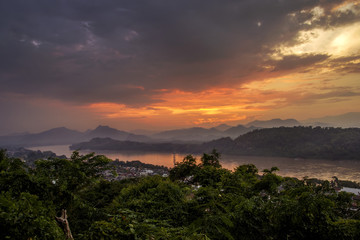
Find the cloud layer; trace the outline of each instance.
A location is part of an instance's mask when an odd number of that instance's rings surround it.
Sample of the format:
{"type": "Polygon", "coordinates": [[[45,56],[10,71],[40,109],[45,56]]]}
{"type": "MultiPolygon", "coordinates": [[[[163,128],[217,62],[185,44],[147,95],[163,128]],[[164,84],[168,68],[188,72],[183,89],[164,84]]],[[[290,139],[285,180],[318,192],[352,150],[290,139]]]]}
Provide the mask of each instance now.
{"type": "MultiPolygon", "coordinates": [[[[226,0],[176,0],[172,1],[158,0],[123,1],[119,0],[49,0],[29,1],[12,0],[0,2],[0,94],[13,96],[19,94],[30,99],[52,99],[74,106],[95,106],[99,103],[109,103],[137,109],[156,107],[171,108],[173,103],[168,93],[184,92],[192,96],[216,89],[233,88],[241,92],[241,87],[253,82],[286,76],[290,74],[313,71],[319,72],[335,70],[346,74],[359,72],[359,45],[355,43],[347,53],[342,55],[329,49],[318,51],[311,45],[324,34],[333,34],[334,45],[348,44],[351,39],[341,43],[341,33],[335,32],[349,26],[355,35],[360,33],[356,27],[360,19],[360,8],[359,1],[330,0],[326,1],[280,0],[244,0],[240,1],[226,0]]],[[[206,102],[199,108],[209,107],[214,103],[206,102]]],[[[4,108],[9,109],[13,107],[4,103],[4,108]]],[[[331,92],[336,92],[337,85],[331,92]]]]}

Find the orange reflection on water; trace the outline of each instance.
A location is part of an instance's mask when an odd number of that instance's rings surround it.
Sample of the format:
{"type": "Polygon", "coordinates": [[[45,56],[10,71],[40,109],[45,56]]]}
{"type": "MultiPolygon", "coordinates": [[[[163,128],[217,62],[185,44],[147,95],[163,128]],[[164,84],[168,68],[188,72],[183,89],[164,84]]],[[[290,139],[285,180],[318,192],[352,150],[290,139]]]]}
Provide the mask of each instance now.
{"type": "MultiPolygon", "coordinates": [[[[274,166],[277,166],[280,170],[278,174],[282,176],[294,177],[301,179],[306,176],[310,178],[315,178],[331,180],[332,176],[337,176],[339,179],[360,182],[360,162],[353,160],[337,160],[305,159],[299,159],[275,157],[265,157],[239,156],[223,155],[221,159],[221,163],[223,167],[233,171],[238,165],[249,164],[254,164],[259,170],[259,175],[263,169],[269,169],[274,166]]],[[[132,161],[137,160],[146,163],[165,166],[170,168],[174,166],[172,153],[140,153],[128,152],[100,151],[95,154],[102,154],[114,160],[118,159],[121,161],[132,161]]],[[[55,146],[48,146],[34,147],[29,149],[35,150],[48,151],[52,151],[59,155],[65,155],[69,157],[72,152],[69,150],[68,145],[57,145],[55,146]]],[[[175,158],[177,162],[182,161],[186,154],[176,154],[175,158]]],[[[82,155],[91,152],[89,151],[81,151],[82,155]]],[[[200,156],[195,156],[199,162],[200,156]]]]}

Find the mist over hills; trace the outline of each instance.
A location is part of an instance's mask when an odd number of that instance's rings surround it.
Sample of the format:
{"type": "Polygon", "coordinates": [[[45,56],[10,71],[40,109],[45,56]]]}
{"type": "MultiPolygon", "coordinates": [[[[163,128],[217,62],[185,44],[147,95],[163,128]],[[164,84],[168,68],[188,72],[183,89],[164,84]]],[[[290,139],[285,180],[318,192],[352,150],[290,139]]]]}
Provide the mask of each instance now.
{"type": "Polygon", "coordinates": [[[225,131],[224,132],[226,136],[223,137],[228,137],[235,138],[239,136],[247,133],[252,131],[256,129],[261,129],[261,127],[249,126],[251,127],[246,127],[242,125],[237,125],[239,126],[232,127],[228,129],[225,131]]]}
{"type": "Polygon", "coordinates": [[[225,124],[221,124],[219,125],[214,127],[211,129],[215,129],[221,131],[225,131],[231,128],[232,128],[232,126],[225,124]]]}
{"type": "Polygon", "coordinates": [[[324,159],[355,159],[360,160],[360,128],[350,128],[344,129],[340,128],[302,127],[280,127],[276,128],[257,129],[240,136],[233,140],[229,137],[215,140],[198,144],[162,143],[143,143],[127,141],[120,141],[107,138],[95,138],[88,142],[84,142],[71,145],[71,149],[102,151],[102,150],[121,151],[154,152],[199,153],[208,152],[215,149],[224,154],[241,155],[305,158],[324,159]]]}
{"type": "Polygon", "coordinates": [[[115,140],[124,141],[160,143],[201,143],[229,137],[233,139],[257,129],[279,127],[309,126],[336,127],[340,126],[351,127],[360,127],[360,112],[354,112],[341,115],[310,119],[300,122],[294,119],[273,119],[264,121],[256,120],[243,125],[231,126],[226,124],[222,124],[211,128],[194,127],[181,129],[176,129],[158,132],[151,130],[138,130],[134,132],[123,131],[107,126],[100,125],[94,129],[91,129],[84,132],[69,129],[65,127],[60,127],[37,133],[23,133],[4,136],[0,136],[0,147],[15,146],[25,147],[51,145],[62,145],[71,144],[88,141],[94,138],[110,138],[115,140]]]}
{"type": "Polygon", "coordinates": [[[86,138],[90,139],[98,137],[108,137],[114,139],[120,140],[135,141],[142,142],[146,142],[151,140],[152,139],[144,135],[140,135],[131,133],[106,126],[99,125],[96,129],[88,131],[85,134],[86,138]]]}
{"type": "Polygon", "coordinates": [[[224,137],[230,137],[234,138],[240,135],[253,130],[254,127],[247,128],[241,125],[229,129],[225,131],[221,131],[214,128],[202,128],[198,127],[165,131],[149,135],[149,136],[135,134],[106,126],[99,125],[96,129],[81,132],[62,127],[52,129],[38,133],[28,133],[4,136],[0,136],[0,147],[7,147],[11,146],[26,147],[53,145],[61,145],[72,144],[85,141],[88,141],[94,138],[109,138],[122,141],[144,142],[165,143],[163,142],[180,143],[199,143],[221,138],[224,137]]]}
{"type": "Polygon", "coordinates": [[[23,146],[25,147],[30,146],[53,145],[57,145],[66,144],[77,141],[82,141],[87,138],[83,138],[83,133],[63,127],[58,127],[60,128],[55,128],[45,131],[38,133],[22,134],[6,136],[0,136],[0,146],[23,146]]]}
{"type": "Polygon", "coordinates": [[[278,118],[277,119],[265,120],[266,121],[257,120],[250,122],[245,125],[247,127],[251,127],[251,126],[263,128],[282,127],[290,127],[303,125],[301,123],[294,119],[287,119],[283,120],[278,118]]]}
{"type": "Polygon", "coordinates": [[[333,116],[329,116],[318,118],[313,118],[302,121],[304,125],[322,126],[327,127],[331,126],[336,127],[360,127],[360,112],[351,112],[343,114],[333,116]]]}
{"type": "Polygon", "coordinates": [[[86,141],[96,137],[110,137],[117,140],[122,140],[139,141],[141,142],[150,140],[150,138],[146,136],[134,134],[108,127],[99,125],[97,128],[85,132],[81,132],[63,127],[55,128],[45,131],[39,133],[27,134],[29,133],[15,135],[5,136],[0,136],[0,146],[4,147],[11,146],[16,146],[29,147],[34,146],[55,145],[59,145],[72,144],[77,142],[86,141]]]}
{"type": "Polygon", "coordinates": [[[284,120],[280,119],[271,119],[273,120],[262,121],[256,120],[244,125],[230,126],[226,124],[222,124],[215,127],[209,128],[205,128],[197,127],[182,129],[170,130],[151,135],[152,138],[160,140],[173,141],[178,141],[176,140],[191,142],[204,142],[226,137],[234,138],[252,131],[255,129],[277,127],[288,127],[299,126],[302,124],[294,119],[288,119],[284,120]]]}
{"type": "Polygon", "coordinates": [[[188,142],[197,141],[202,142],[207,141],[210,139],[215,139],[220,138],[224,136],[224,132],[221,131],[216,129],[217,128],[212,128],[208,129],[199,127],[194,127],[192,128],[180,129],[165,131],[155,134],[151,136],[152,138],[160,140],[175,141],[179,140],[182,141],[190,141],[188,142]]]}

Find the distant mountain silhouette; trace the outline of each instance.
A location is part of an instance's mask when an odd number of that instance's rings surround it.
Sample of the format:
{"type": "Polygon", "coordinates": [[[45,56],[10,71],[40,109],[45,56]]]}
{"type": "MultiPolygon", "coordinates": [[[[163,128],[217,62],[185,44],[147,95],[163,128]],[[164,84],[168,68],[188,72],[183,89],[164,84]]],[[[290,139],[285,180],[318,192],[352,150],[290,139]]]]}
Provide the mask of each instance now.
{"type": "Polygon", "coordinates": [[[198,154],[216,149],[223,154],[254,156],[267,156],[280,157],[303,158],[326,159],[355,159],[360,160],[360,128],[350,128],[344,129],[340,128],[300,127],[281,127],[277,128],[270,128],[258,129],[240,136],[234,140],[229,137],[217,139],[199,144],[190,143],[186,144],[174,143],[167,142],[161,143],[143,143],[128,141],[120,141],[107,138],[96,138],[89,141],[72,145],[70,149],[92,150],[135,151],[139,152],[198,153],[198,154]]]}
{"type": "Polygon", "coordinates": [[[360,112],[351,112],[339,115],[329,116],[318,118],[313,118],[302,121],[303,125],[322,126],[344,127],[360,127],[360,112]]]}
{"type": "Polygon", "coordinates": [[[250,122],[246,124],[246,127],[251,127],[251,126],[263,128],[283,127],[287,127],[300,126],[301,124],[301,123],[294,119],[284,119],[286,120],[278,119],[272,119],[270,120],[264,120],[266,121],[257,120],[250,122]]]}
{"type": "Polygon", "coordinates": [[[112,151],[125,151],[148,152],[183,152],[194,153],[194,146],[199,146],[195,144],[188,144],[166,143],[149,143],[130,141],[122,141],[116,140],[109,138],[94,138],[87,142],[83,142],[71,145],[70,148],[72,150],[90,150],[99,151],[103,150],[112,151]]]}
{"type": "Polygon", "coordinates": [[[38,133],[28,134],[27,133],[23,134],[4,136],[0,136],[0,147],[15,146],[19,146],[28,147],[33,146],[54,145],[58,145],[71,144],[83,141],[87,141],[93,138],[98,137],[111,137],[111,138],[124,141],[125,140],[142,142],[143,141],[150,141],[149,137],[141,135],[137,135],[112,128],[105,126],[100,125],[96,129],[87,131],[83,133],[78,131],[72,130],[62,127],[52,129],[38,133]]]}
{"type": "Polygon", "coordinates": [[[320,122],[313,122],[311,121],[307,123],[306,122],[302,122],[302,125],[305,126],[321,127],[332,127],[334,126],[328,123],[320,122]]]}
{"type": "Polygon", "coordinates": [[[68,129],[64,127],[60,127],[37,133],[30,134],[26,134],[11,136],[0,136],[0,146],[30,146],[51,145],[55,145],[68,144],[84,140],[83,133],[73,130],[68,129]]]}
{"type": "Polygon", "coordinates": [[[138,135],[141,135],[150,136],[159,132],[159,131],[154,130],[140,129],[134,129],[136,130],[131,130],[130,133],[138,135]]]}
{"type": "Polygon", "coordinates": [[[123,131],[113,128],[106,126],[99,125],[96,129],[86,132],[85,137],[88,139],[97,138],[95,137],[102,138],[110,138],[125,141],[123,140],[132,141],[137,141],[139,142],[148,141],[152,140],[148,137],[143,135],[138,135],[123,131]]]}
{"type": "Polygon", "coordinates": [[[72,144],[80,142],[88,141],[94,138],[110,138],[116,140],[123,141],[146,142],[161,143],[165,142],[180,143],[199,143],[206,142],[217,139],[227,137],[234,138],[258,128],[252,126],[248,128],[241,125],[234,127],[224,124],[223,124],[216,127],[208,128],[195,127],[191,128],[170,130],[161,132],[148,136],[135,134],[113,128],[106,126],[100,125],[94,129],[92,129],[82,132],[72,130],[62,127],[52,129],[38,133],[27,133],[4,136],[0,136],[0,147],[7,147],[11,146],[26,147],[50,145],[59,145],[72,144]],[[225,131],[221,131],[220,129],[226,129],[225,131]]]}
{"type": "Polygon", "coordinates": [[[235,138],[246,133],[253,131],[254,129],[258,129],[261,127],[253,127],[255,126],[246,127],[242,125],[237,125],[239,126],[232,127],[224,131],[225,136],[232,137],[230,138],[235,138]]]}
{"type": "Polygon", "coordinates": [[[161,140],[172,141],[183,141],[198,142],[202,142],[211,140],[223,137],[224,136],[224,132],[220,131],[215,128],[210,128],[210,129],[198,127],[194,127],[192,128],[180,129],[164,131],[153,135],[151,137],[155,139],[161,140]]]}
{"type": "Polygon", "coordinates": [[[92,138],[97,137],[112,137],[110,138],[117,137],[126,138],[129,134],[129,133],[112,128],[108,126],[104,126],[100,125],[98,127],[93,130],[90,130],[86,132],[86,136],[88,136],[92,138]]]}
{"type": "Polygon", "coordinates": [[[221,124],[219,125],[214,127],[211,129],[215,129],[223,132],[231,128],[232,128],[232,126],[225,124],[221,124]]]}
{"type": "Polygon", "coordinates": [[[240,125],[232,127],[226,124],[222,124],[211,128],[205,128],[197,127],[164,131],[150,135],[151,132],[147,132],[149,135],[136,134],[105,126],[100,125],[94,129],[85,132],[81,132],[63,127],[56,128],[38,133],[23,133],[4,136],[0,136],[0,147],[14,146],[27,147],[31,146],[52,145],[72,144],[89,140],[95,138],[110,138],[115,140],[124,141],[163,143],[163,142],[182,143],[201,143],[229,137],[233,139],[257,129],[279,127],[290,127],[304,125],[308,125],[326,127],[360,127],[360,112],[351,112],[345,114],[320,118],[309,119],[301,123],[294,119],[275,119],[264,121],[257,120],[250,122],[245,125],[240,125]]]}

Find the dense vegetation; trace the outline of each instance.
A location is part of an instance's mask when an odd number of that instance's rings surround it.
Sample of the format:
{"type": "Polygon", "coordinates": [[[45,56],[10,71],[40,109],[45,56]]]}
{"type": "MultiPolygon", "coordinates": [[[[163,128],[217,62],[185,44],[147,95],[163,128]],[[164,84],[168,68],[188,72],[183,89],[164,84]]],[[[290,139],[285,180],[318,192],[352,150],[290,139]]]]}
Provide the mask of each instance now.
{"type": "Polygon", "coordinates": [[[276,175],[277,168],[266,169],[260,174],[254,165],[242,165],[231,171],[222,168],[219,162],[219,154],[215,151],[203,155],[199,162],[191,154],[170,170],[170,177],[166,178],[155,176],[115,181],[105,181],[100,174],[109,168],[109,158],[92,154],[83,156],[74,151],[70,159],[53,158],[48,160],[39,160],[35,162],[35,168],[28,168],[20,159],[10,158],[3,149],[0,153],[0,223],[2,228],[0,239],[65,239],[64,233],[55,220],[55,216],[60,216],[62,209],[66,209],[70,226],[74,239],[298,239],[360,239],[360,211],[353,209],[352,195],[344,192],[336,193],[332,187],[334,183],[326,181],[317,184],[307,179],[299,180],[276,175]]]}
{"type": "Polygon", "coordinates": [[[160,143],[144,143],[114,140],[109,138],[97,138],[87,142],[71,145],[72,149],[110,150],[121,151],[144,151],[167,152],[190,153],[197,153],[208,152],[215,148],[225,154],[264,156],[269,156],[322,159],[355,159],[360,160],[360,128],[350,128],[344,129],[340,128],[302,127],[282,127],[278,128],[257,129],[240,136],[233,140],[230,138],[223,138],[200,144],[160,143]]]}
{"type": "Polygon", "coordinates": [[[11,148],[7,148],[7,152],[8,156],[15,158],[19,158],[25,161],[25,162],[28,166],[33,167],[35,166],[35,161],[39,159],[62,158],[64,159],[67,157],[64,155],[57,156],[54,152],[50,151],[45,151],[35,150],[37,151],[27,149],[22,147],[9,147],[11,148]]]}
{"type": "Polygon", "coordinates": [[[360,128],[350,128],[344,129],[340,128],[302,127],[297,127],[289,128],[282,127],[278,128],[274,128],[255,130],[250,133],[240,136],[234,140],[235,145],[234,152],[241,152],[246,154],[257,155],[294,157],[311,158],[340,159],[360,159],[360,128]]]}
{"type": "Polygon", "coordinates": [[[166,143],[148,143],[142,142],[124,141],[116,140],[109,138],[94,138],[87,142],[83,142],[71,145],[69,149],[76,150],[86,150],[84,149],[93,150],[99,150],[120,151],[143,152],[184,152],[188,153],[193,151],[191,151],[192,148],[195,153],[199,147],[199,145],[195,144],[166,143]]]}

